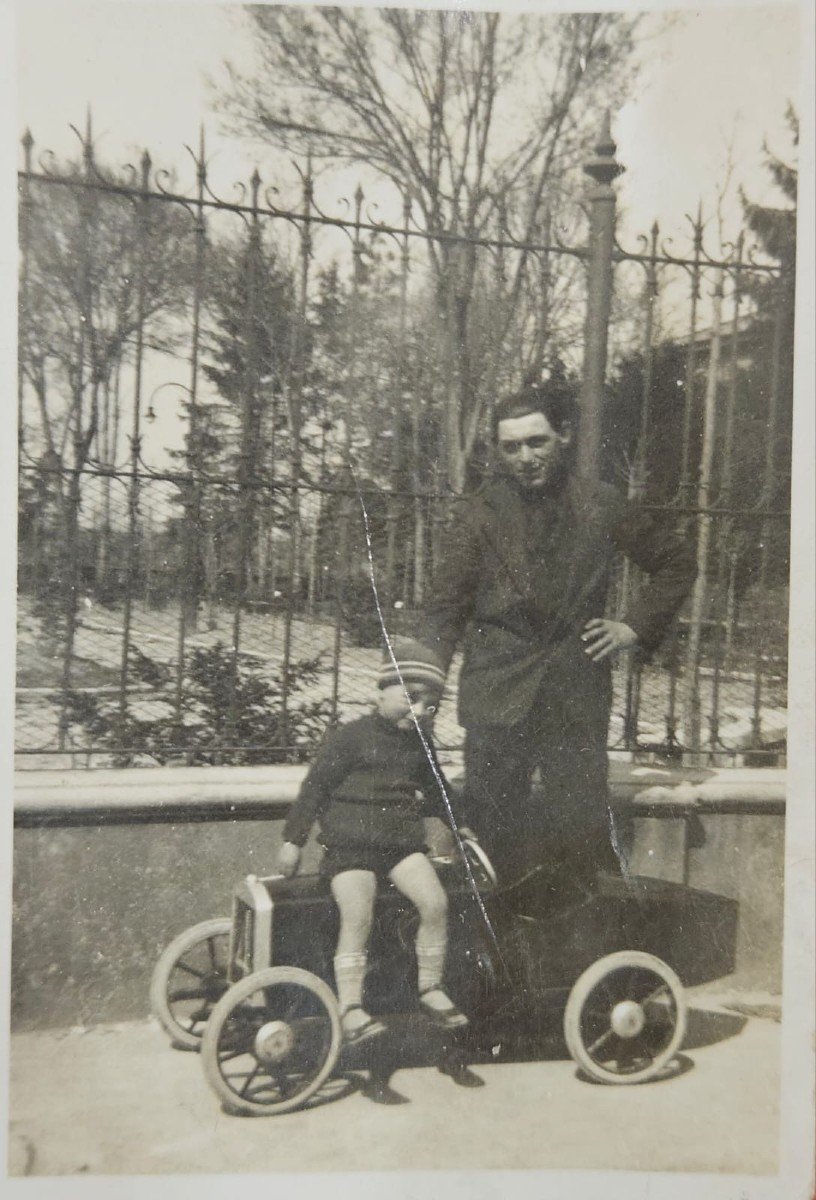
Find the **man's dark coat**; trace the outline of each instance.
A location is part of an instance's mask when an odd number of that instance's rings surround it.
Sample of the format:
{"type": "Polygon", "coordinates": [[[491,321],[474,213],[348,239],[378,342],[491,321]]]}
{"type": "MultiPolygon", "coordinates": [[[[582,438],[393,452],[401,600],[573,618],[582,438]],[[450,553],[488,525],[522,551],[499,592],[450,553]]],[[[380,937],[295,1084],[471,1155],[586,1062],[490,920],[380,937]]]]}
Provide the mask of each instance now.
{"type": "Polygon", "coordinates": [[[653,652],[694,581],[696,570],[693,546],[662,519],[627,500],[607,484],[588,487],[569,479],[558,496],[537,496],[522,492],[510,477],[501,476],[475,494],[458,501],[436,568],[433,593],[426,609],[422,635],[448,665],[457,644],[463,643],[464,659],[459,684],[459,720],[466,728],[486,725],[513,726],[523,721],[543,695],[559,696],[559,706],[595,713],[590,723],[605,739],[611,694],[609,660],[597,664],[586,656],[580,636],[588,619],[604,616],[610,573],[616,553],[621,551],[648,574],[631,606],[620,618],[637,632],[640,652],[653,652]]]}

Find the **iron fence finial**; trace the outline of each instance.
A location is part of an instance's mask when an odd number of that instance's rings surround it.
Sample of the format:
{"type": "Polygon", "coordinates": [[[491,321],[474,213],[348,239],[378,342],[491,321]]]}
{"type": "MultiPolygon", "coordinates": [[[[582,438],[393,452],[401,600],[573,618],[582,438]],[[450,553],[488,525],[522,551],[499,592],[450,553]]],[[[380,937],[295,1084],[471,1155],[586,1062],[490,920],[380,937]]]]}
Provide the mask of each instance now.
{"type": "Polygon", "coordinates": [[[29,174],[31,170],[31,163],[34,140],[29,127],[27,127],[21,140],[24,154],[24,169],[26,174],[29,174]]]}
{"type": "Polygon", "coordinates": [[[84,137],[80,136],[82,147],[83,159],[86,167],[86,171],[90,174],[93,169],[94,161],[92,123],[92,115],[90,105],[88,105],[86,111],[86,120],[84,137]]]}
{"type": "Polygon", "coordinates": [[[250,178],[250,183],[252,194],[252,205],[253,209],[257,209],[258,205],[258,199],[261,182],[261,177],[258,168],[256,166],[250,178]]]}
{"type": "Polygon", "coordinates": [[[616,146],[611,133],[611,116],[610,109],[605,109],[599,137],[594,147],[595,156],[583,164],[583,171],[592,177],[599,185],[608,186],[626,169],[615,159],[616,146]]]}
{"type": "Polygon", "coordinates": [[[197,166],[197,173],[199,181],[203,182],[206,177],[206,133],[204,125],[202,121],[199,131],[198,159],[197,166]]]}
{"type": "Polygon", "coordinates": [[[695,247],[699,247],[702,243],[703,223],[703,212],[702,199],[698,199],[698,206],[697,213],[694,224],[694,237],[695,247]]]}

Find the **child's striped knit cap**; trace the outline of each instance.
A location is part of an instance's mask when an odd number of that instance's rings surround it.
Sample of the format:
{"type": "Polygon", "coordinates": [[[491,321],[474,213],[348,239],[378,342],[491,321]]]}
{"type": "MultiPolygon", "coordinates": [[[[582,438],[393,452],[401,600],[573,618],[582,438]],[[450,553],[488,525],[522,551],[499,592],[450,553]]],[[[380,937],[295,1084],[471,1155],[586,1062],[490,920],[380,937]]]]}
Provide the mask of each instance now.
{"type": "Polygon", "coordinates": [[[391,638],[391,653],[386,646],[383,662],[378,672],[378,687],[381,689],[397,683],[410,684],[423,684],[442,690],[445,680],[445,674],[439,657],[429,648],[416,640],[404,637],[391,638]]]}

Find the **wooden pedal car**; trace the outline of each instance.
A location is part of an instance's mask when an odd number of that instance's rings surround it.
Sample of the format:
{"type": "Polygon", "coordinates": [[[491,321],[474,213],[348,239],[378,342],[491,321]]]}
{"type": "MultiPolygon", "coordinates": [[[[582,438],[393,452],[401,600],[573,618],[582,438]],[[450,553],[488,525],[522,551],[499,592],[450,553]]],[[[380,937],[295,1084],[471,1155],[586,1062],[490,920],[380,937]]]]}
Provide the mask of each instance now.
{"type": "MultiPolygon", "coordinates": [[[[433,860],[449,896],[451,929],[445,984],[454,1001],[470,1018],[470,1026],[456,1038],[458,1055],[477,1059],[482,1048],[504,1045],[521,1031],[534,1040],[552,1021],[553,1009],[562,1013],[566,1047],[585,1076],[596,1082],[634,1084],[670,1071],[684,1038],[686,1017],[683,987],[675,971],[652,951],[666,942],[667,930],[693,927],[707,915],[688,906],[705,895],[651,878],[609,878],[579,893],[539,871],[520,887],[501,890],[482,848],[465,842],[465,860],[433,860]]],[[[290,879],[246,877],[235,889],[232,918],[208,920],[187,930],[169,944],[156,965],[151,987],[151,1009],[178,1048],[200,1049],[206,1078],[229,1112],[246,1115],[280,1114],[304,1105],[324,1088],[338,1065],[342,1044],[338,1004],[330,983],[337,930],[336,908],[324,878],[306,875],[290,879]]],[[[415,910],[393,887],[384,884],[377,898],[365,998],[366,1008],[385,1019],[416,1011],[415,910]]],[[[371,1054],[388,1036],[369,1044],[371,1054]]]]}
{"type": "MultiPolygon", "coordinates": [[[[478,844],[466,843],[467,861],[434,860],[450,902],[447,990],[472,1022],[464,1033],[443,1040],[440,1051],[476,1057],[482,1047],[506,1044],[522,1030],[532,1040],[551,1023],[553,1010],[562,1009],[566,1047],[587,1078],[604,1083],[642,1083],[665,1072],[680,1049],[686,1028],[683,988],[677,973],[651,951],[678,920],[678,904],[688,906],[674,885],[651,879],[607,879],[580,895],[539,871],[520,888],[499,889],[491,866],[478,844]]],[[[338,915],[326,881],[319,876],[248,878],[234,890],[233,917],[202,922],[178,936],[161,955],[151,983],[151,1008],[177,1047],[201,1050],[205,1075],[227,1111],[245,1115],[279,1114],[302,1106],[318,1094],[336,1070],[342,1047],[338,1005],[330,984],[338,915]]],[[[384,885],[378,893],[364,1005],[387,1020],[416,1009],[415,912],[394,887],[384,885]]]]}

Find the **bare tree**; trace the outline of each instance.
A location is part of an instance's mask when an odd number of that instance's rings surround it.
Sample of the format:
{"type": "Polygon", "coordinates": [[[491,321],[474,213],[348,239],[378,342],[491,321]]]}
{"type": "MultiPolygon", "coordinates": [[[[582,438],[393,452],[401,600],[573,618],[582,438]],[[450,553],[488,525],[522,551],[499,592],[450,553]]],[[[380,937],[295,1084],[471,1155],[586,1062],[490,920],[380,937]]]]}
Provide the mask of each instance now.
{"type": "Polygon", "coordinates": [[[502,234],[528,244],[541,226],[544,209],[556,210],[571,189],[568,180],[596,127],[600,108],[620,102],[631,80],[635,18],[613,14],[571,14],[534,17],[421,11],[253,6],[245,10],[258,44],[258,70],[246,75],[230,65],[223,107],[238,129],[292,151],[371,166],[410,196],[419,225],[434,237],[428,243],[439,332],[438,351],[446,364],[444,443],[448,482],[458,491],[497,377],[497,353],[522,301],[530,266],[528,252],[516,252],[494,319],[494,335],[487,341],[473,336],[471,315],[479,283],[479,239],[502,234]]]}
{"type": "MultiPolygon", "coordinates": [[[[28,235],[19,343],[20,368],[23,381],[23,462],[33,457],[51,480],[58,527],[52,533],[59,548],[54,617],[65,633],[64,681],[69,680],[79,583],[79,523],[82,500],[82,470],[92,460],[111,468],[116,454],[126,389],[122,373],[146,346],[148,325],[160,314],[179,313],[187,298],[189,274],[184,269],[189,239],[184,215],[161,205],[151,212],[136,191],[131,201],[114,194],[118,180],[110,178],[108,193],[87,145],[85,165],[68,164],[58,169],[65,186],[30,184],[26,192],[28,235]]],[[[105,571],[110,530],[110,478],[104,483],[99,569],[105,571]]],[[[166,329],[150,340],[155,349],[167,349],[173,334],[166,329]]]]}

